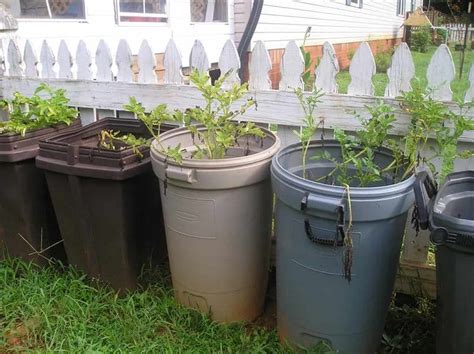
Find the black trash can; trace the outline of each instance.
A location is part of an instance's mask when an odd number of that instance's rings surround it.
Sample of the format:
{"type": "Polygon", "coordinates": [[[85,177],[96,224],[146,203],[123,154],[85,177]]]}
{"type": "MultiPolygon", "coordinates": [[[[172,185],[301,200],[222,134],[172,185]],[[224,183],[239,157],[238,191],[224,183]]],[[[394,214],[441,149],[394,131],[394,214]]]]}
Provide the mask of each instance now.
{"type": "Polygon", "coordinates": [[[421,173],[416,184],[415,191],[420,217],[421,227],[425,229],[429,227],[431,231],[431,240],[436,246],[437,304],[437,338],[436,349],[437,353],[443,353],[470,354],[474,353],[474,171],[465,171],[452,174],[448,176],[445,183],[437,193],[431,180],[425,172],[421,173]]]}
{"type": "Polygon", "coordinates": [[[35,158],[39,150],[38,143],[40,139],[51,137],[59,133],[80,127],[80,122],[78,118],[72,126],[61,125],[57,127],[40,129],[28,132],[24,136],[20,134],[6,133],[0,135],[0,259],[7,257],[19,257],[26,261],[32,261],[39,265],[46,265],[52,257],[66,262],[64,249],[43,172],[35,166],[35,158]]]}
{"type": "Polygon", "coordinates": [[[92,278],[100,279],[116,290],[134,290],[137,285],[137,278],[143,266],[149,263],[155,265],[163,261],[166,255],[166,249],[158,180],[154,176],[150,161],[149,147],[140,147],[142,156],[138,156],[130,147],[123,146],[116,150],[106,150],[99,147],[99,135],[102,130],[110,130],[124,134],[131,133],[138,137],[150,137],[149,133],[140,121],[133,119],[106,118],[78,130],[41,141],[39,154],[37,158],[37,166],[44,170],[69,262],[92,278]]]}

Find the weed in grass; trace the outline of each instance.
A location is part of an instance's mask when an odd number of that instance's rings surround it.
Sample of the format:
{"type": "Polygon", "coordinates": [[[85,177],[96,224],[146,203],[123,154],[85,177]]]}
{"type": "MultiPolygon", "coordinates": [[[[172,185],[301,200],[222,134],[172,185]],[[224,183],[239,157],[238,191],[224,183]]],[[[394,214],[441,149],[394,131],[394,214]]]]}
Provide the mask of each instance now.
{"type": "Polygon", "coordinates": [[[407,296],[398,296],[392,301],[386,322],[385,331],[382,342],[381,353],[409,353],[426,354],[435,352],[435,303],[428,299],[421,297],[413,299],[407,296]]]}
{"type": "MultiPolygon", "coordinates": [[[[15,260],[5,260],[0,263],[0,352],[10,351],[73,352],[149,352],[172,353],[178,352],[209,353],[286,353],[294,351],[288,347],[279,343],[276,332],[244,324],[223,325],[212,322],[206,315],[181,307],[175,303],[170,285],[169,274],[165,271],[144,272],[142,279],[146,285],[139,291],[119,297],[107,288],[99,285],[94,286],[81,274],[69,267],[49,267],[39,270],[34,265],[15,260]]],[[[315,353],[329,353],[328,348],[320,346],[308,352],[315,353]]]]}

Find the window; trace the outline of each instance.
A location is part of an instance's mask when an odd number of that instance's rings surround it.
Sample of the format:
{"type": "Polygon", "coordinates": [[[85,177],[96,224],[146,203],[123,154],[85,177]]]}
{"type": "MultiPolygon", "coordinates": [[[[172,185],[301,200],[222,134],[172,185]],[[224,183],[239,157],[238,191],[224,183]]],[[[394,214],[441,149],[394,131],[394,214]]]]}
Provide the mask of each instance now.
{"type": "Polygon", "coordinates": [[[119,0],[118,2],[119,22],[167,22],[167,12],[166,8],[167,4],[167,0],[119,0]]]}
{"type": "Polygon", "coordinates": [[[363,0],[346,0],[346,5],[349,6],[353,6],[361,8],[363,7],[363,0]]]}
{"type": "Polygon", "coordinates": [[[85,19],[84,0],[19,0],[20,17],[24,18],[55,19],[85,19]]]}
{"type": "Polygon", "coordinates": [[[227,0],[190,0],[191,20],[193,22],[227,22],[228,18],[227,7],[227,0]]]}
{"type": "Polygon", "coordinates": [[[406,0],[397,0],[397,15],[401,16],[405,16],[405,12],[406,12],[405,8],[406,4],[406,0]]]}

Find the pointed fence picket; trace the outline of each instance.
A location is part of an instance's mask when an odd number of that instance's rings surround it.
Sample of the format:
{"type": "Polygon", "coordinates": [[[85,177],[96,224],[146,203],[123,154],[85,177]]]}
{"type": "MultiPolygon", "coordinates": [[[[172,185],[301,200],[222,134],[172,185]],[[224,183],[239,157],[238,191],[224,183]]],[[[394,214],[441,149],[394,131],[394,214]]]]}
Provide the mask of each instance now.
{"type": "Polygon", "coordinates": [[[58,51],[58,66],[59,64],[58,78],[63,79],[72,79],[73,77],[72,70],[73,62],[71,54],[66,43],[63,39],[60,43],[58,51]]]}
{"type": "Polygon", "coordinates": [[[164,84],[173,84],[178,85],[183,83],[182,64],[182,57],[180,52],[176,45],[175,41],[172,39],[170,39],[165,50],[164,57],[164,67],[165,71],[164,76],[164,84]]]}
{"type": "Polygon", "coordinates": [[[43,78],[47,78],[51,79],[56,78],[56,73],[54,69],[54,66],[56,62],[54,55],[51,49],[46,41],[43,41],[43,43],[41,49],[40,57],[41,71],[41,77],[43,78]]]}
{"type": "Polygon", "coordinates": [[[141,45],[139,50],[138,57],[138,64],[139,68],[138,81],[140,83],[156,83],[156,73],[155,75],[156,62],[155,55],[150,46],[146,40],[144,40],[141,45]]]}
{"type": "Polygon", "coordinates": [[[116,80],[122,82],[133,82],[133,73],[132,68],[133,62],[132,53],[128,44],[126,40],[122,39],[119,43],[116,54],[115,59],[117,67],[117,75],[116,80]]]}
{"type": "MultiPolygon", "coordinates": [[[[133,117],[130,113],[122,111],[130,96],[136,96],[148,110],[161,103],[166,103],[172,109],[184,109],[202,104],[203,100],[199,92],[185,79],[181,52],[174,40],[170,39],[165,50],[163,63],[164,69],[163,82],[158,82],[155,71],[157,64],[152,42],[143,41],[138,52],[133,54],[126,40],[120,40],[114,58],[108,44],[102,39],[96,48],[88,48],[84,41],[80,40],[75,53],[71,53],[65,41],[61,41],[57,50],[53,50],[45,40],[40,51],[39,61],[31,42],[27,41],[21,51],[15,41],[11,40],[6,48],[0,48],[0,96],[11,97],[16,90],[30,95],[40,82],[46,82],[52,86],[64,88],[73,105],[80,109],[82,123],[87,124],[106,116],[133,117]],[[92,57],[89,49],[96,54],[92,57]]],[[[293,91],[297,88],[303,88],[302,75],[305,69],[301,50],[295,41],[289,41],[281,59],[279,89],[272,91],[269,76],[272,66],[265,43],[258,41],[252,50],[249,65],[249,97],[254,97],[258,104],[256,109],[250,109],[242,119],[268,125],[275,128],[284,146],[299,140],[295,132],[300,130],[303,113],[293,91]]],[[[381,98],[374,97],[374,87],[372,78],[376,71],[374,57],[368,43],[362,43],[355,54],[349,67],[350,81],[347,94],[339,94],[336,79],[340,67],[331,43],[325,42],[322,49],[322,56],[314,73],[314,86],[326,93],[316,111],[317,118],[324,119],[325,137],[330,136],[332,127],[339,127],[352,132],[360,127],[360,122],[353,115],[354,111],[364,114],[366,106],[381,98]]],[[[411,118],[401,110],[397,97],[402,93],[411,89],[410,83],[416,73],[410,49],[403,42],[394,53],[391,66],[387,72],[388,81],[383,100],[394,108],[397,118],[392,132],[396,135],[404,135],[411,118]]],[[[398,288],[409,291],[406,279],[422,279],[425,291],[432,295],[434,274],[433,268],[426,265],[428,238],[406,234],[402,268],[407,273],[398,278],[398,288]]],[[[442,44],[432,57],[426,73],[428,85],[433,99],[443,101],[450,107],[454,107],[450,85],[455,75],[453,60],[448,47],[442,44]]],[[[239,71],[241,63],[234,41],[228,40],[223,47],[217,65],[222,75],[227,73],[225,88],[240,82],[239,71]]],[[[190,50],[189,67],[208,72],[211,66],[203,43],[197,39],[190,50]]],[[[474,95],[474,65],[469,74],[470,87],[465,94],[465,102],[472,102],[474,95]]],[[[467,132],[459,139],[471,150],[474,143],[474,132],[467,132]]],[[[473,159],[456,163],[463,168],[474,168],[473,159]]],[[[317,138],[323,133],[318,131],[317,138]]]]}
{"type": "Polygon", "coordinates": [[[38,71],[37,67],[38,61],[36,54],[29,41],[26,41],[24,49],[24,56],[23,54],[25,65],[25,76],[31,78],[37,78],[38,76],[38,71]]]}
{"type": "Polygon", "coordinates": [[[315,74],[315,87],[325,93],[337,93],[338,89],[336,80],[336,76],[339,71],[339,66],[337,58],[335,52],[334,47],[328,42],[323,43],[323,54],[320,63],[316,69],[315,74]]]}
{"type": "Polygon", "coordinates": [[[287,45],[281,61],[281,79],[279,85],[279,90],[292,90],[298,88],[303,88],[302,75],[305,69],[304,60],[300,49],[296,43],[296,41],[290,41],[287,45]]]}
{"type": "Polygon", "coordinates": [[[201,41],[197,40],[196,40],[191,50],[190,55],[190,67],[197,70],[201,72],[205,72],[209,70],[210,66],[208,57],[206,52],[204,46],[201,41]]]}

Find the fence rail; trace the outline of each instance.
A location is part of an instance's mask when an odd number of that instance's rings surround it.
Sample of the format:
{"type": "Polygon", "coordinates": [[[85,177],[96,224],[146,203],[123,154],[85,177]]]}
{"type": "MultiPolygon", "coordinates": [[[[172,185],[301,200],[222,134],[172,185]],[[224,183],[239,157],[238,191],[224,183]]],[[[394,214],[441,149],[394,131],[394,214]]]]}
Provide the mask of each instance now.
{"type": "MultiPolygon", "coordinates": [[[[196,88],[189,84],[183,74],[182,56],[174,41],[170,39],[166,48],[163,61],[164,73],[162,77],[156,76],[157,58],[147,41],[143,41],[138,53],[132,53],[127,42],[122,39],[114,56],[105,41],[100,41],[93,57],[82,40],[73,55],[63,40],[55,51],[44,40],[39,58],[28,41],[22,49],[12,40],[0,49],[0,97],[11,97],[16,90],[30,95],[41,82],[66,89],[72,104],[80,109],[83,123],[87,124],[106,116],[131,116],[122,109],[130,96],[135,96],[148,110],[160,103],[166,103],[171,108],[183,109],[201,104],[203,100],[196,88]]],[[[242,119],[267,124],[278,125],[277,130],[284,146],[297,140],[293,130],[300,126],[303,113],[293,92],[296,87],[303,87],[301,76],[304,70],[304,62],[299,46],[292,40],[286,47],[280,68],[281,78],[278,90],[272,90],[269,75],[273,65],[263,42],[257,42],[253,49],[249,65],[249,95],[255,98],[258,105],[256,110],[249,110],[242,119]]],[[[333,46],[327,42],[323,45],[323,54],[315,73],[315,86],[326,93],[316,113],[317,117],[323,119],[326,130],[336,127],[354,131],[360,127],[359,121],[354,118],[354,111],[364,115],[366,105],[374,104],[381,97],[375,97],[372,78],[376,71],[374,58],[368,43],[362,43],[354,55],[349,70],[351,81],[348,88],[348,94],[339,94],[336,79],[339,67],[333,46]]],[[[434,267],[427,264],[429,239],[425,233],[416,237],[409,227],[405,238],[401,267],[397,281],[397,288],[402,291],[411,292],[421,289],[430,296],[434,296],[434,267]]],[[[402,111],[396,98],[401,92],[410,90],[410,83],[416,73],[411,51],[403,42],[394,53],[391,66],[387,73],[388,82],[383,99],[395,108],[397,118],[393,133],[402,136],[406,133],[410,118],[402,111]]],[[[427,83],[433,99],[442,101],[455,110],[450,84],[455,77],[455,69],[449,48],[442,44],[434,54],[427,68],[427,83]]],[[[238,74],[241,64],[235,45],[230,39],[222,49],[218,64],[221,72],[233,72],[226,79],[227,87],[240,81],[238,74]]],[[[196,40],[190,54],[190,67],[209,71],[210,64],[204,47],[200,41],[196,40]]],[[[472,102],[474,94],[474,65],[469,74],[470,86],[465,94],[465,101],[472,102]]],[[[461,148],[470,150],[474,141],[474,132],[467,132],[461,138],[461,148]]],[[[474,168],[474,160],[456,161],[457,169],[474,168]]]]}

